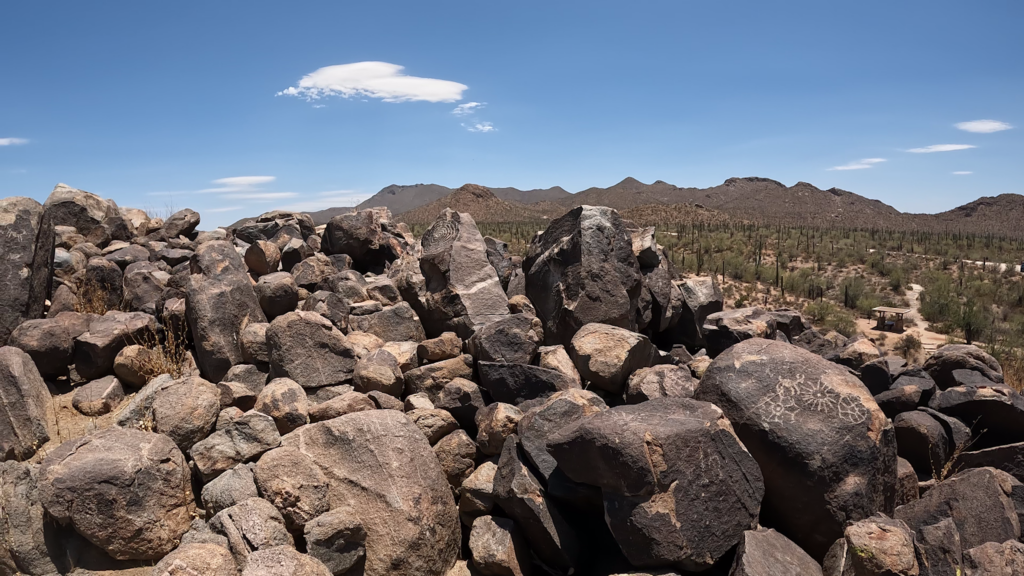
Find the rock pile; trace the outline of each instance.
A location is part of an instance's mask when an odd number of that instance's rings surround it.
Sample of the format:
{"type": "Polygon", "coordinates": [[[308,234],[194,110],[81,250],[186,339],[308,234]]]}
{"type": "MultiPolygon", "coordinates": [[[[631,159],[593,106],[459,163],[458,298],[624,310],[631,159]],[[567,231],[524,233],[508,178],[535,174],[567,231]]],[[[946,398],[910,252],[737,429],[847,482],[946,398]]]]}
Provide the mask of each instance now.
{"type": "Polygon", "coordinates": [[[817,333],[795,310],[724,309],[721,293],[711,278],[678,279],[651,228],[637,228],[609,208],[582,206],[555,220],[532,241],[525,259],[510,256],[506,244],[481,235],[471,216],[446,209],[418,240],[384,208],[338,215],[319,231],[306,214],[272,211],[231,230],[199,231],[200,215],[187,209],[161,220],[61,184],[43,206],[24,197],[0,200],[0,236],[8,253],[0,268],[0,574],[109,573],[171,575],[554,575],[909,576],[1024,574],[1024,398],[1003,384],[998,361],[974,346],[946,346],[919,367],[883,355],[868,340],[817,333]],[[56,403],[63,395],[89,425],[69,439],[56,403]]]}

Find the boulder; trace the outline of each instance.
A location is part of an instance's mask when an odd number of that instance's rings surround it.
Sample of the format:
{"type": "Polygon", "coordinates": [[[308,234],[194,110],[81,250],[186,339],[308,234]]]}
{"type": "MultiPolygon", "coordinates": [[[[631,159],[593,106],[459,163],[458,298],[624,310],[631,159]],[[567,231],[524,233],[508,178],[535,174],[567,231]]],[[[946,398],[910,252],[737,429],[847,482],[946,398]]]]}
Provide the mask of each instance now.
{"type": "Polygon", "coordinates": [[[861,380],[872,394],[876,396],[890,390],[894,377],[891,372],[888,358],[879,358],[864,363],[857,368],[861,380]]]}
{"type": "Polygon", "coordinates": [[[1002,369],[995,358],[973,345],[947,344],[934,352],[925,362],[924,369],[935,381],[938,388],[943,390],[956,385],[953,375],[954,370],[969,370],[977,372],[985,378],[996,383],[1003,383],[1002,369]]]}
{"type": "Polygon", "coordinates": [[[516,432],[518,424],[524,413],[513,405],[500,402],[493,402],[476,413],[476,423],[478,430],[476,439],[479,450],[484,454],[490,456],[495,456],[501,453],[507,438],[516,432]]]}
{"type": "Polygon", "coordinates": [[[729,576],[822,576],[822,570],[816,561],[789,539],[772,529],[758,528],[759,529],[745,531],[740,540],[729,576]]]}
{"type": "Polygon", "coordinates": [[[345,254],[351,257],[353,267],[361,272],[381,273],[385,266],[399,258],[409,249],[409,239],[404,236],[392,220],[390,211],[386,208],[381,207],[335,216],[328,223],[323,233],[321,246],[324,253],[328,255],[345,254]]]}
{"type": "Polygon", "coordinates": [[[898,458],[897,477],[897,485],[896,506],[900,506],[911,502],[919,498],[919,483],[917,474],[910,462],[903,458],[898,458]]]}
{"type": "Polygon", "coordinates": [[[155,567],[153,572],[154,576],[189,576],[193,574],[207,576],[237,576],[238,570],[234,559],[229,550],[219,545],[208,543],[195,543],[182,545],[162,559],[155,567]]]}
{"type": "Polygon", "coordinates": [[[1019,490],[1020,483],[1004,472],[990,468],[978,468],[960,472],[948,479],[934,485],[917,500],[896,509],[895,518],[906,522],[913,531],[951,518],[955,525],[964,550],[989,542],[1000,542],[1018,538],[1020,534],[1020,524],[1012,495],[1016,486],[1019,490]]]}
{"type": "Polygon", "coordinates": [[[962,562],[963,556],[959,535],[955,523],[949,518],[935,524],[917,527],[915,542],[917,560],[922,576],[963,576],[962,562]]]}
{"type": "Polygon", "coordinates": [[[568,344],[579,329],[590,323],[601,323],[628,329],[636,329],[636,315],[642,288],[642,279],[638,262],[632,250],[632,238],[616,210],[605,207],[580,206],[551,221],[546,230],[532,241],[523,265],[526,278],[526,295],[534,305],[544,327],[545,344],[568,344]]]}
{"type": "Polygon", "coordinates": [[[246,566],[241,576],[329,576],[332,574],[324,564],[312,556],[300,553],[290,546],[277,546],[256,551],[249,555],[246,566]]]}
{"type": "Polygon", "coordinates": [[[166,282],[169,277],[166,272],[158,270],[147,262],[145,266],[134,269],[130,266],[123,276],[123,291],[122,302],[128,311],[144,312],[155,316],[159,314],[164,304],[164,292],[166,288],[166,282]]]}
{"type": "Polygon", "coordinates": [[[325,282],[328,278],[337,273],[340,269],[336,267],[328,257],[318,253],[301,261],[294,265],[290,271],[299,287],[311,291],[319,290],[318,286],[325,282]]]}
{"type": "Polygon", "coordinates": [[[416,393],[406,397],[404,401],[404,411],[407,413],[417,409],[423,409],[432,410],[436,408],[425,393],[416,393]]]}
{"type": "Polygon", "coordinates": [[[655,362],[656,350],[647,337],[625,329],[603,324],[591,323],[580,328],[573,337],[569,349],[569,353],[582,378],[595,387],[615,395],[621,395],[631,374],[637,370],[650,366],[655,362]]]}
{"type": "Polygon", "coordinates": [[[543,330],[541,321],[533,315],[515,314],[500,319],[478,329],[467,342],[468,351],[476,361],[499,362],[514,364],[531,364],[543,339],[543,330]]]}
{"type": "Polygon", "coordinates": [[[627,384],[625,397],[627,403],[635,404],[656,398],[667,397],[675,397],[692,398],[700,380],[695,379],[688,368],[672,365],[661,365],[639,369],[630,376],[627,384]]]}
{"type": "Polygon", "coordinates": [[[350,311],[350,303],[341,296],[332,292],[321,290],[317,290],[303,301],[302,310],[317,313],[331,321],[334,326],[344,333],[348,331],[349,327],[348,323],[350,311]]]}
{"type": "Polygon", "coordinates": [[[123,273],[117,265],[101,257],[92,257],[88,261],[78,294],[78,300],[81,305],[90,312],[101,313],[106,311],[119,309],[123,299],[123,273]]]}
{"type": "Polygon", "coordinates": [[[391,410],[374,410],[355,413],[306,426],[288,436],[286,445],[295,447],[320,467],[328,482],[327,499],[333,509],[346,507],[350,517],[361,524],[366,532],[366,554],[365,575],[419,576],[442,575],[454,564],[459,549],[460,533],[455,504],[443,472],[423,433],[402,413],[391,410]]]}
{"type": "Polygon", "coordinates": [[[542,486],[520,457],[517,438],[513,435],[507,438],[501,452],[494,479],[494,491],[495,501],[515,522],[522,530],[534,553],[544,564],[560,573],[572,573],[578,560],[580,545],[576,535],[555,504],[548,499],[542,486]]]}
{"type": "Polygon", "coordinates": [[[436,444],[441,438],[458,429],[458,425],[454,418],[446,411],[438,409],[418,409],[405,413],[408,417],[423,433],[431,445],[436,444]]]}
{"type": "Polygon", "coordinates": [[[915,551],[915,536],[904,522],[879,515],[855,522],[846,528],[843,538],[837,541],[830,549],[823,564],[825,576],[889,576],[918,576],[920,572],[915,551]]]}
{"type": "Polygon", "coordinates": [[[474,566],[485,576],[526,576],[532,573],[530,551],[525,539],[521,532],[511,519],[489,516],[482,516],[474,520],[469,539],[469,545],[474,566]]]}
{"type": "Polygon", "coordinates": [[[222,474],[213,480],[205,484],[202,489],[201,498],[207,517],[211,517],[224,510],[251,498],[260,497],[255,482],[252,468],[246,464],[240,464],[222,474]]]}
{"type": "Polygon", "coordinates": [[[430,364],[409,370],[404,374],[405,386],[405,394],[414,394],[420,392],[425,392],[433,403],[437,403],[439,395],[444,386],[456,378],[472,379],[473,375],[473,357],[467,354],[458,357],[430,364]]]}
{"type": "Polygon", "coordinates": [[[408,371],[419,366],[418,351],[418,343],[411,341],[403,341],[401,342],[387,342],[381,347],[385,350],[391,353],[398,361],[400,370],[403,374],[408,371]]]}
{"type": "MultiPolygon", "coordinates": [[[[514,294],[509,294],[509,309],[512,314],[528,314],[536,317],[536,309],[523,292],[514,294]]],[[[517,270],[518,277],[524,281],[526,279],[522,274],[521,270],[517,270]]],[[[523,290],[525,290],[525,283],[523,283],[523,290]]]]}
{"type": "Polygon", "coordinates": [[[208,436],[214,428],[220,409],[220,392],[216,386],[196,375],[188,375],[175,379],[168,375],[163,375],[154,379],[135,395],[127,407],[119,415],[117,425],[151,430],[170,437],[183,452],[188,452],[195,444],[208,436]]]}
{"type": "Polygon", "coordinates": [[[273,418],[280,434],[284,435],[309,422],[308,413],[309,403],[305,392],[299,384],[288,378],[276,378],[268,383],[259,394],[254,405],[254,409],[273,418]]]}
{"type": "Polygon", "coordinates": [[[545,398],[557,392],[580,387],[577,383],[560,372],[526,364],[510,364],[498,362],[477,362],[477,367],[480,377],[480,387],[488,392],[495,401],[517,405],[529,400],[545,398]]]}
{"type": "Polygon", "coordinates": [[[549,451],[570,479],[602,488],[606,522],[624,554],[634,566],[679,566],[689,570],[702,570],[711,567],[739,542],[744,532],[756,528],[761,500],[765,490],[758,464],[739,441],[721,410],[712,404],[683,398],[660,398],[637,405],[620,406],[603,411],[564,428],[548,440],[549,451]]]}
{"type": "Polygon", "coordinates": [[[251,273],[255,276],[261,276],[275,272],[279,269],[281,255],[278,247],[269,241],[259,240],[250,245],[245,251],[244,262],[251,273]]]}
{"type": "Polygon", "coordinates": [[[304,531],[308,554],[323,563],[333,575],[347,574],[359,574],[364,565],[366,554],[366,532],[358,521],[352,518],[348,511],[342,508],[327,512],[306,523],[304,531]]]}
{"type": "Polygon", "coordinates": [[[279,447],[268,452],[260,458],[255,467],[255,479],[261,495],[275,506],[284,518],[289,530],[301,532],[307,523],[329,510],[330,506],[327,499],[328,487],[328,480],[318,465],[302,452],[293,447],[279,447]]]}
{"type": "Polygon", "coordinates": [[[1002,543],[990,542],[972,549],[965,550],[963,554],[963,563],[966,576],[1015,576],[1019,574],[1024,574],[1024,546],[1021,542],[1009,540],[1002,543]]]}
{"type": "Polygon", "coordinates": [[[241,348],[240,332],[250,323],[264,323],[266,320],[241,258],[230,243],[225,241],[212,241],[199,245],[191,261],[191,272],[186,285],[186,315],[190,331],[195,345],[198,365],[205,377],[212,382],[219,382],[230,368],[245,361],[241,348]]]}
{"type": "Polygon", "coordinates": [[[468,526],[472,526],[473,520],[478,517],[490,513],[494,506],[494,476],[497,470],[497,466],[491,459],[482,463],[464,480],[459,488],[459,512],[462,522],[468,526]]]}
{"type": "Polygon", "coordinates": [[[181,236],[187,237],[191,236],[201,221],[200,214],[190,209],[186,208],[174,213],[164,221],[163,227],[163,231],[167,238],[172,239],[181,236]]]}
{"type": "Polygon", "coordinates": [[[205,439],[195,444],[190,451],[196,467],[206,482],[241,463],[255,459],[265,452],[278,446],[282,440],[273,419],[265,414],[254,411],[249,411],[226,426],[217,430],[205,439]]]}
{"type": "Polygon", "coordinates": [[[697,350],[708,347],[702,329],[708,316],[723,311],[724,299],[721,291],[713,277],[697,277],[684,280],[676,284],[682,295],[683,303],[680,316],[674,331],[673,343],[682,344],[692,350],[697,350]]]}
{"type": "Polygon", "coordinates": [[[436,442],[433,447],[435,454],[448,481],[453,489],[458,489],[466,478],[474,471],[474,460],[477,451],[475,443],[464,430],[459,429],[448,434],[436,442]]]}
{"type": "Polygon", "coordinates": [[[516,267],[513,263],[512,258],[509,252],[507,243],[489,236],[483,238],[486,248],[486,255],[489,262],[495,270],[503,290],[507,291],[509,282],[516,267]]]}
{"type": "Polygon", "coordinates": [[[318,404],[314,404],[309,406],[309,422],[318,422],[335,418],[348,414],[361,411],[378,409],[368,395],[358,392],[350,391],[318,404]]]}
{"type": "Polygon", "coordinates": [[[51,398],[47,387],[30,356],[21,350],[10,346],[0,347],[0,405],[4,409],[0,413],[0,460],[24,460],[33,456],[40,447],[48,442],[51,438],[48,426],[48,410],[51,398]]]}
{"type": "Polygon", "coordinates": [[[900,378],[895,386],[891,389],[874,396],[876,402],[886,415],[891,418],[895,418],[898,413],[913,411],[918,407],[926,405],[934,390],[934,383],[928,380],[913,378],[900,378]]]}
{"type": "Polygon", "coordinates": [[[380,391],[396,397],[401,396],[405,386],[405,380],[397,360],[391,352],[381,348],[370,353],[356,362],[353,374],[353,383],[355,391],[366,393],[373,391],[380,391]]]}
{"type": "Polygon", "coordinates": [[[1019,481],[1024,482],[1024,443],[1016,443],[984,449],[960,452],[951,468],[955,470],[974,468],[992,467],[1007,473],[1014,477],[1019,481]]]}
{"type": "Polygon", "coordinates": [[[67,573],[70,569],[68,558],[63,552],[63,539],[59,527],[46,516],[39,497],[35,467],[24,463],[9,461],[0,463],[0,502],[4,511],[0,517],[0,573],[37,575],[67,573]]]}
{"type": "Polygon", "coordinates": [[[538,366],[560,372],[568,377],[581,386],[582,382],[578,371],[565,349],[563,345],[554,345],[550,346],[543,346],[539,348],[538,366]]]}
{"type": "Polygon", "coordinates": [[[384,307],[380,311],[364,315],[350,315],[349,322],[351,329],[375,335],[386,341],[413,341],[420,342],[426,338],[423,325],[415,312],[406,301],[395,305],[384,307]]]}
{"type": "MultiPolygon", "coordinates": [[[[247,364],[267,367],[269,363],[269,352],[267,348],[266,337],[266,332],[269,327],[269,323],[262,323],[254,322],[246,325],[241,331],[239,335],[240,347],[242,354],[243,361],[247,364]]],[[[230,368],[225,378],[231,373],[230,368]]]]}
{"type": "Polygon", "coordinates": [[[927,403],[930,408],[969,424],[972,429],[985,432],[978,436],[975,449],[984,448],[1015,443],[1024,441],[1024,427],[1020,424],[1024,416],[1024,396],[1005,385],[994,385],[990,386],[956,386],[937,391],[927,403]]]}
{"type": "Polygon", "coordinates": [[[764,310],[758,307],[743,308],[719,312],[708,315],[702,328],[707,347],[708,355],[713,359],[730,347],[742,341],[755,338],[774,340],[776,331],[774,318],[764,310]]]}
{"type": "Polygon", "coordinates": [[[9,345],[20,349],[29,355],[43,378],[55,378],[68,375],[68,366],[73,362],[74,342],[69,331],[64,323],[56,319],[26,320],[10,334],[9,345]]]}
{"type": "Polygon", "coordinates": [[[769,523],[816,558],[822,558],[834,542],[841,537],[845,522],[866,518],[879,511],[890,514],[894,508],[897,459],[895,436],[892,424],[879,409],[863,384],[845,369],[801,348],[776,341],[750,339],[735,345],[715,359],[705,373],[694,398],[718,405],[733,424],[736,433],[764,471],[765,495],[761,512],[765,525],[769,523]]]}
{"type": "Polygon", "coordinates": [[[416,351],[417,357],[421,360],[429,363],[458,357],[462,354],[463,342],[454,332],[445,332],[434,338],[424,340],[418,343],[416,351]]]}
{"type": "Polygon", "coordinates": [[[147,341],[156,334],[156,321],[153,316],[140,312],[121,312],[115,310],[93,320],[90,324],[88,332],[82,334],[75,339],[75,368],[79,375],[86,379],[95,379],[113,373],[115,360],[119,352],[128,345],[147,341]]]}
{"type": "Polygon", "coordinates": [[[250,555],[256,551],[279,546],[293,547],[293,538],[286,528],[284,519],[272,504],[260,498],[250,498],[219,512],[210,519],[209,524],[212,531],[227,538],[230,550],[239,565],[245,566],[250,555]]]}
{"type": "Polygon", "coordinates": [[[42,317],[52,281],[54,242],[52,211],[51,218],[44,220],[44,207],[34,200],[23,197],[10,197],[0,200],[0,242],[4,247],[4,258],[0,260],[0,332],[0,347],[6,346],[11,334],[23,321],[42,317]]]}
{"type": "Polygon", "coordinates": [[[924,412],[916,411],[898,414],[893,420],[899,457],[907,459],[920,476],[927,478],[938,477],[954,449],[942,423],[924,412]]]}
{"type": "Polygon", "coordinates": [[[72,398],[72,406],[82,414],[91,417],[97,417],[108,413],[118,406],[124,399],[124,390],[119,380],[113,376],[107,376],[75,388],[72,398]]]}
{"type": "Polygon", "coordinates": [[[477,325],[483,325],[508,315],[508,300],[495,271],[488,261],[486,245],[471,215],[445,209],[421,237],[422,255],[418,264],[426,285],[421,298],[424,309],[422,320],[428,336],[434,336],[446,331],[453,331],[465,338],[471,335],[477,325]]]}
{"type": "Polygon", "coordinates": [[[271,320],[288,312],[294,311],[298,303],[298,288],[291,275],[286,272],[275,272],[260,277],[255,287],[256,294],[261,307],[267,319],[271,320]]]}
{"type": "Polygon", "coordinates": [[[486,406],[480,387],[472,381],[461,378],[456,378],[444,386],[439,395],[435,407],[446,410],[455,418],[461,428],[467,431],[471,436],[475,436],[477,430],[476,421],[477,412],[486,406]]]}
{"type": "Polygon", "coordinates": [[[174,549],[179,539],[188,529],[190,521],[189,505],[191,501],[190,473],[183,454],[168,437],[160,434],[115,427],[66,442],[50,452],[39,467],[39,497],[47,513],[58,522],[72,527],[89,541],[116,559],[156,560],[163,557],[174,549]]]}
{"type": "Polygon", "coordinates": [[[873,361],[881,359],[881,353],[876,345],[867,338],[851,339],[846,346],[840,351],[834,361],[839,364],[846,366],[854,370],[859,370],[866,364],[873,361]]]}
{"type": "Polygon", "coordinates": [[[348,342],[345,336],[326,319],[313,312],[296,311],[288,313],[275,319],[267,330],[267,342],[271,368],[275,376],[291,378],[304,388],[314,388],[344,384],[351,381],[356,362],[356,351],[348,342]]]}
{"type": "Polygon", "coordinates": [[[580,420],[607,409],[605,402],[593,392],[577,389],[554,393],[541,404],[526,411],[516,426],[523,454],[546,484],[557,467],[556,459],[548,452],[548,440],[560,430],[580,420]]]}

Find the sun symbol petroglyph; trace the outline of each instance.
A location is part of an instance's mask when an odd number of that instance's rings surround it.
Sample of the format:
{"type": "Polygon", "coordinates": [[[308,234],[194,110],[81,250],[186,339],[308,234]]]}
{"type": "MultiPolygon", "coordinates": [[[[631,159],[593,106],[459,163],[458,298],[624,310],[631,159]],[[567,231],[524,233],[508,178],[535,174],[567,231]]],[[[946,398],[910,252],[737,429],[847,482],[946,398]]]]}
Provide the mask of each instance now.
{"type": "Polygon", "coordinates": [[[766,395],[754,409],[755,413],[760,416],[765,423],[793,423],[800,411],[811,411],[827,415],[833,415],[850,424],[856,424],[864,421],[870,414],[856,395],[842,394],[823,380],[805,382],[805,375],[797,375],[794,379],[789,379],[779,376],[773,391],[766,395]]]}
{"type": "Polygon", "coordinates": [[[459,230],[458,225],[454,220],[437,220],[423,235],[421,239],[421,244],[424,255],[441,252],[448,247],[454,242],[459,230]]]}

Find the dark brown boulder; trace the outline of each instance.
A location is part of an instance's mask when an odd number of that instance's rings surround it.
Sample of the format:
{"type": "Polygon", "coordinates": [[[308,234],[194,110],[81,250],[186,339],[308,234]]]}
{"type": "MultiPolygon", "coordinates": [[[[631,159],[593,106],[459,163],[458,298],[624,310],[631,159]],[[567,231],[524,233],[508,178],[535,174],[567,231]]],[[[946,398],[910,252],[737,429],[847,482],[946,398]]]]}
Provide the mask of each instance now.
{"type": "Polygon", "coordinates": [[[963,565],[965,569],[964,576],[1016,576],[1024,573],[1024,544],[1017,541],[1010,540],[1002,543],[990,542],[972,549],[965,549],[963,555],[963,565]]]}
{"type": "Polygon", "coordinates": [[[344,384],[351,381],[356,362],[356,353],[343,334],[326,319],[313,312],[296,311],[288,313],[275,319],[267,330],[266,335],[271,368],[275,376],[291,378],[304,388],[314,388],[344,384]]]}
{"type": "Polygon", "coordinates": [[[856,522],[847,527],[842,538],[833,545],[825,559],[823,565],[825,576],[918,576],[920,572],[915,550],[915,535],[904,522],[881,515],[856,522]]]}
{"type": "Polygon", "coordinates": [[[207,576],[237,576],[238,572],[235,560],[228,549],[212,543],[194,543],[182,545],[162,559],[154,569],[155,576],[189,576],[193,574],[207,576]]]}
{"type": "Polygon", "coordinates": [[[1002,369],[995,358],[974,345],[954,344],[948,344],[940,348],[927,359],[924,365],[924,369],[934,380],[939,389],[943,389],[957,385],[952,373],[957,370],[969,370],[977,372],[985,378],[996,383],[1003,383],[1002,369]]]}
{"type": "Polygon", "coordinates": [[[361,524],[352,518],[345,509],[340,508],[321,515],[306,524],[304,531],[309,556],[321,561],[332,574],[359,574],[364,566],[366,554],[365,544],[367,535],[361,524]]]}
{"type": "Polygon", "coordinates": [[[621,395],[630,376],[634,371],[653,365],[658,351],[646,336],[621,328],[604,324],[591,323],[580,328],[573,337],[568,350],[571,357],[582,378],[595,387],[615,395],[621,395]]]}
{"type": "Polygon", "coordinates": [[[299,301],[298,288],[292,276],[286,272],[275,272],[260,277],[255,289],[261,308],[269,321],[277,317],[295,309],[299,301]]]}
{"type": "Polygon", "coordinates": [[[381,273],[385,266],[399,258],[408,250],[408,239],[403,236],[391,218],[391,212],[386,208],[373,208],[336,216],[328,222],[322,236],[321,248],[326,255],[344,254],[351,257],[353,267],[361,272],[381,273]]]}
{"type": "Polygon", "coordinates": [[[460,530],[454,499],[438,461],[424,435],[404,414],[393,410],[374,410],[355,413],[305,426],[286,438],[286,446],[294,447],[320,467],[328,482],[327,499],[332,509],[345,508],[351,518],[362,525],[366,533],[365,576],[443,576],[454,563],[459,550],[460,530]]]}
{"type": "Polygon", "coordinates": [[[115,360],[119,352],[128,345],[144,342],[156,332],[156,319],[151,315],[140,312],[122,312],[114,310],[94,319],[89,326],[89,331],[75,338],[75,367],[80,376],[87,379],[96,379],[113,373],[115,360]]]}
{"type": "Polygon", "coordinates": [[[522,533],[513,521],[506,518],[483,516],[474,520],[469,537],[469,545],[474,566],[485,576],[529,576],[531,572],[530,550],[522,533]]]}
{"type": "Polygon", "coordinates": [[[426,338],[426,334],[418,316],[408,303],[402,302],[395,305],[384,307],[379,311],[363,315],[351,315],[348,320],[351,329],[375,335],[386,341],[421,341],[426,338]]]}
{"type": "Polygon", "coordinates": [[[517,405],[529,400],[546,398],[557,392],[578,388],[579,384],[560,372],[526,364],[513,364],[497,362],[478,362],[477,367],[480,377],[480,387],[488,392],[495,401],[517,405]]]}
{"type": "Polygon", "coordinates": [[[578,329],[589,323],[600,323],[636,330],[636,314],[642,287],[639,265],[633,252],[631,236],[618,213],[607,207],[580,206],[552,221],[544,232],[536,237],[531,244],[523,265],[526,277],[526,295],[536,308],[537,314],[544,324],[545,344],[568,344],[578,329]]]}
{"type": "Polygon", "coordinates": [[[476,361],[499,362],[514,364],[529,364],[533,362],[543,338],[543,330],[541,321],[533,315],[515,314],[497,320],[478,329],[467,342],[468,351],[476,361]]]}
{"type": "Polygon", "coordinates": [[[196,350],[197,362],[205,378],[218,383],[232,366],[244,362],[239,335],[248,323],[262,323],[266,321],[242,260],[231,243],[224,241],[212,241],[199,245],[190,263],[192,273],[188,278],[186,289],[186,316],[196,350]]]}
{"type": "Polygon", "coordinates": [[[574,389],[555,393],[538,406],[533,407],[524,413],[516,427],[524,456],[532,465],[534,469],[546,483],[557,466],[556,459],[548,452],[547,441],[560,430],[582,419],[607,409],[605,402],[593,392],[579,389],[574,389]]]}
{"type": "Polygon", "coordinates": [[[269,548],[258,550],[249,555],[248,560],[241,576],[329,576],[332,574],[325,565],[312,556],[300,553],[290,546],[277,546],[269,548]]]}
{"type": "Polygon", "coordinates": [[[822,576],[822,570],[816,561],[789,539],[772,529],[759,528],[744,532],[736,551],[736,556],[728,576],[822,576]]]}
{"type": "Polygon", "coordinates": [[[74,408],[84,415],[94,417],[100,416],[108,413],[119,405],[124,400],[124,390],[119,380],[113,376],[107,376],[76,388],[72,398],[72,404],[74,408]]]}
{"type": "Polygon", "coordinates": [[[26,321],[16,328],[10,336],[9,345],[21,349],[31,357],[40,373],[45,378],[54,378],[66,375],[73,358],[74,342],[70,333],[64,323],[56,319],[39,319],[26,321]]]}
{"type": "Polygon", "coordinates": [[[897,456],[894,429],[861,382],[839,366],[805,350],[780,342],[753,338],[732,346],[708,367],[694,397],[721,407],[740,439],[762,468],[766,490],[761,512],[763,519],[817,558],[823,558],[829,547],[841,536],[845,523],[869,517],[876,512],[892,513],[895,502],[897,456]]]}
{"type": "Polygon", "coordinates": [[[277,447],[281,443],[281,438],[273,419],[265,414],[251,410],[220,428],[192,447],[190,453],[197,469],[206,482],[241,463],[253,460],[269,450],[277,447]]]}
{"type": "Polygon", "coordinates": [[[706,318],[702,329],[708,354],[711,358],[715,358],[730,347],[740,342],[754,338],[774,340],[776,335],[775,320],[769,313],[758,307],[744,308],[724,311],[711,314],[706,318]]]}
{"type": "Polygon", "coordinates": [[[253,409],[268,415],[273,418],[280,433],[284,435],[308,423],[309,402],[305,391],[298,383],[288,378],[276,378],[265,385],[257,397],[253,409]]]}
{"type": "Polygon", "coordinates": [[[917,528],[915,539],[915,545],[917,552],[917,560],[922,576],[963,576],[963,553],[959,535],[955,524],[952,519],[948,518],[932,525],[922,526],[917,528]]]}
{"type": "Polygon", "coordinates": [[[216,386],[192,373],[176,380],[166,374],[154,379],[135,395],[127,407],[119,413],[118,425],[152,430],[170,437],[182,451],[186,452],[212,432],[220,410],[220,393],[216,386]]]}
{"type": "Polygon", "coordinates": [[[620,406],[597,413],[563,429],[548,439],[548,449],[569,479],[602,488],[606,522],[630,564],[641,567],[678,566],[690,570],[702,570],[711,567],[739,542],[744,532],[756,527],[764,486],[757,463],[740,442],[722,411],[709,403],[680,398],[661,398],[635,405],[620,406]]]}
{"type": "Polygon", "coordinates": [[[4,256],[0,261],[0,346],[7,345],[9,336],[19,324],[26,320],[43,317],[45,301],[49,295],[52,277],[54,246],[53,224],[44,220],[44,207],[34,200],[23,197],[12,197],[0,200],[0,244],[4,249],[4,256]]]}
{"type": "Polygon", "coordinates": [[[191,236],[200,222],[201,221],[200,214],[190,209],[186,208],[176,212],[170,216],[164,221],[163,230],[168,239],[172,239],[181,236],[191,236]]]}
{"type": "Polygon", "coordinates": [[[9,346],[0,348],[0,429],[0,460],[24,460],[34,456],[36,450],[51,439],[47,421],[50,394],[31,357],[20,349],[9,346]]]}
{"type": "Polygon", "coordinates": [[[930,408],[948,416],[956,418],[978,432],[984,430],[972,447],[978,449],[1015,443],[1024,441],[1024,426],[1020,425],[1024,417],[1024,396],[1007,386],[994,384],[990,386],[956,386],[937,391],[928,402],[930,408]]]}
{"type": "Polygon", "coordinates": [[[684,280],[677,285],[681,293],[683,301],[680,317],[673,332],[673,342],[684,345],[691,350],[706,348],[707,344],[704,338],[703,327],[708,315],[723,311],[724,297],[713,277],[698,277],[684,280]]]}
{"type": "Polygon", "coordinates": [[[212,531],[227,538],[230,550],[239,565],[246,565],[249,557],[253,552],[279,546],[294,547],[293,538],[286,528],[284,519],[272,504],[261,498],[250,498],[221,511],[210,519],[209,524],[212,531]]]}
{"type": "Polygon", "coordinates": [[[688,368],[672,365],[660,365],[640,369],[633,373],[628,380],[625,397],[627,403],[635,404],[660,397],[673,397],[692,398],[700,380],[695,379],[688,368]]]}
{"type": "Polygon", "coordinates": [[[70,570],[69,559],[64,550],[64,538],[59,527],[45,515],[38,493],[36,468],[26,463],[9,461],[0,463],[0,505],[3,509],[0,519],[0,574],[10,574],[47,575],[59,573],[64,574],[70,570]]]}
{"type": "Polygon", "coordinates": [[[156,560],[169,553],[188,529],[191,518],[188,507],[192,500],[189,469],[181,452],[168,437],[159,434],[115,427],[61,444],[44,459],[38,471],[40,500],[49,515],[59,522],[74,528],[78,533],[116,559],[156,560]]]}
{"type": "Polygon", "coordinates": [[[279,447],[268,452],[260,458],[255,467],[255,481],[261,495],[277,508],[285,520],[289,529],[301,532],[307,523],[329,510],[329,503],[327,499],[328,481],[318,465],[307,456],[293,447],[279,447]]]}

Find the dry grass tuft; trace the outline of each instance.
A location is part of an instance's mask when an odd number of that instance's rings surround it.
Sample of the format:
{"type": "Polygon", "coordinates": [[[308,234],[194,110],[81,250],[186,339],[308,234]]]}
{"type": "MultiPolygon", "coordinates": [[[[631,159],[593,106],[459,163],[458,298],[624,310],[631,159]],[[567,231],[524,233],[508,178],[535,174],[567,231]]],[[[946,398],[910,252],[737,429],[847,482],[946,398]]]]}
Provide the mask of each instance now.
{"type": "Polygon", "coordinates": [[[162,322],[163,328],[162,332],[148,331],[141,337],[136,339],[134,343],[143,347],[147,351],[135,357],[132,366],[138,372],[146,376],[147,382],[160,375],[167,374],[176,379],[189,374],[193,368],[193,362],[190,354],[186,336],[187,332],[181,321],[177,321],[165,315],[162,322]]]}
{"type": "Polygon", "coordinates": [[[108,291],[102,286],[95,282],[87,281],[81,284],[78,288],[75,301],[75,311],[80,313],[102,315],[111,310],[118,309],[111,305],[108,291]]]}

